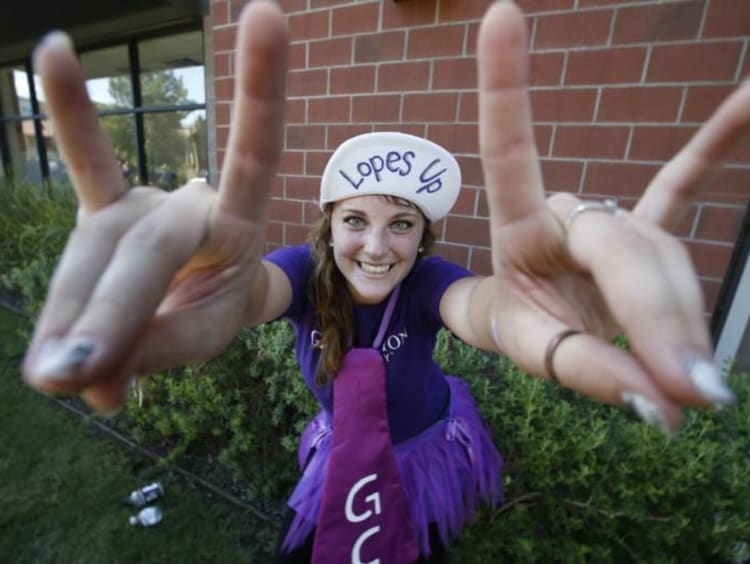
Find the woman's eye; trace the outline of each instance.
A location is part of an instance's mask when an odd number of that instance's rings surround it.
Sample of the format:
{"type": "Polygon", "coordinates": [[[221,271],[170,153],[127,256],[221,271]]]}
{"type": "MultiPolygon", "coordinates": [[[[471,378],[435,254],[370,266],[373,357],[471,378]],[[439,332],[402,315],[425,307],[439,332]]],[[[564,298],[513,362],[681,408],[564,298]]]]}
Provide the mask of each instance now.
{"type": "Polygon", "coordinates": [[[409,221],[403,220],[397,220],[399,221],[395,221],[392,225],[395,230],[400,231],[406,231],[410,229],[413,225],[413,223],[409,221]]]}
{"type": "Polygon", "coordinates": [[[344,219],[344,223],[350,226],[350,227],[354,227],[356,228],[364,226],[364,221],[362,218],[355,216],[349,216],[345,218],[344,219]]]}

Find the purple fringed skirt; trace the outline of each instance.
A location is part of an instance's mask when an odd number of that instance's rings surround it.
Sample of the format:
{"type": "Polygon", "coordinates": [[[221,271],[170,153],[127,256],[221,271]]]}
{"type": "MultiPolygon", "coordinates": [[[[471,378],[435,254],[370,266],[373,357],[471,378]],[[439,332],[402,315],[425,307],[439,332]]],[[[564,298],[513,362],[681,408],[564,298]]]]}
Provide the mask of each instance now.
{"type": "MultiPolygon", "coordinates": [[[[447,417],[436,422],[420,434],[394,446],[394,450],[403,488],[409,505],[412,522],[422,554],[426,556],[430,554],[428,527],[430,523],[436,523],[443,544],[447,545],[450,538],[457,536],[473,515],[479,500],[485,500],[495,507],[502,499],[502,458],[495,446],[465,382],[452,377],[447,377],[451,393],[450,404],[447,417]]],[[[321,411],[306,428],[302,435],[299,451],[299,462],[301,468],[315,449],[288,503],[297,514],[284,540],[283,549],[287,553],[301,545],[314,529],[321,502],[330,449],[332,432],[329,414],[321,411]]]]}

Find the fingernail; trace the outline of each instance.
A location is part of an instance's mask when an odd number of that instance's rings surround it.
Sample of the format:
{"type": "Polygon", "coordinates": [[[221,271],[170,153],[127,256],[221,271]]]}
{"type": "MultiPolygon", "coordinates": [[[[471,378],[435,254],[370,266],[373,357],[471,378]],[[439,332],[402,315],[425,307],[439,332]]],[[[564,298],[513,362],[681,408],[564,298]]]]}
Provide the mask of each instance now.
{"type": "Polygon", "coordinates": [[[73,45],[72,40],[68,34],[59,30],[54,30],[45,35],[41,42],[42,45],[49,46],[62,47],[73,50],[73,45]]]}
{"type": "Polygon", "coordinates": [[[69,50],[73,50],[73,44],[69,36],[65,33],[61,31],[52,31],[44,36],[33,52],[32,57],[33,61],[33,65],[37,70],[39,67],[38,60],[39,54],[43,48],[54,47],[61,48],[69,50]]]}
{"type": "Polygon", "coordinates": [[[687,362],[687,369],[689,378],[698,392],[707,400],[717,407],[721,407],[734,403],[735,399],[735,395],[726,383],[720,372],[712,362],[704,357],[699,355],[692,355],[687,362]]]}
{"type": "Polygon", "coordinates": [[[666,435],[671,437],[674,433],[669,424],[666,417],[662,411],[657,405],[640,394],[626,391],[621,394],[621,399],[623,403],[639,416],[642,420],[658,429],[666,435]]]}
{"type": "Polygon", "coordinates": [[[81,368],[94,352],[94,346],[90,341],[82,339],[63,340],[55,339],[50,339],[43,346],[37,358],[32,374],[34,379],[63,379],[70,378],[81,368]]]}

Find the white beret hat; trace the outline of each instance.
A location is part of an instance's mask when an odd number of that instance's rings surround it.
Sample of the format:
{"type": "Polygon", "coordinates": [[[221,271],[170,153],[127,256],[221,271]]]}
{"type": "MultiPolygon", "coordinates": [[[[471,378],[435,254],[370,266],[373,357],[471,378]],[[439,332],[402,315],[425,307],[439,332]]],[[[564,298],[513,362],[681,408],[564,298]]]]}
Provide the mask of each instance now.
{"type": "Polygon", "coordinates": [[[392,195],[413,202],[432,223],[447,215],[457,199],[461,184],[460,168],[454,157],[442,147],[421,137],[395,132],[372,132],[353,137],[341,144],[334,152],[327,164],[321,180],[320,203],[321,209],[328,203],[363,195],[392,195]]]}

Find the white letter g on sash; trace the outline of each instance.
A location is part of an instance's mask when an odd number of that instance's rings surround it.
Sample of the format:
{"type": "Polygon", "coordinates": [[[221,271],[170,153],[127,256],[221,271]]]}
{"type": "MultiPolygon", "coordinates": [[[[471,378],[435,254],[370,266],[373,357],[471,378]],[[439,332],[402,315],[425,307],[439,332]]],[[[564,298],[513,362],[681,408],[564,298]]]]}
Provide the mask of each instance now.
{"type": "MultiPolygon", "coordinates": [[[[366,520],[372,515],[372,511],[369,509],[360,514],[355,514],[352,507],[354,498],[359,491],[367,484],[377,479],[377,474],[370,474],[357,481],[352,487],[348,493],[346,498],[345,513],[347,520],[352,523],[356,523],[366,520]]],[[[366,497],[365,501],[373,504],[374,508],[375,514],[380,514],[381,510],[379,493],[375,492],[366,497]]]]}

